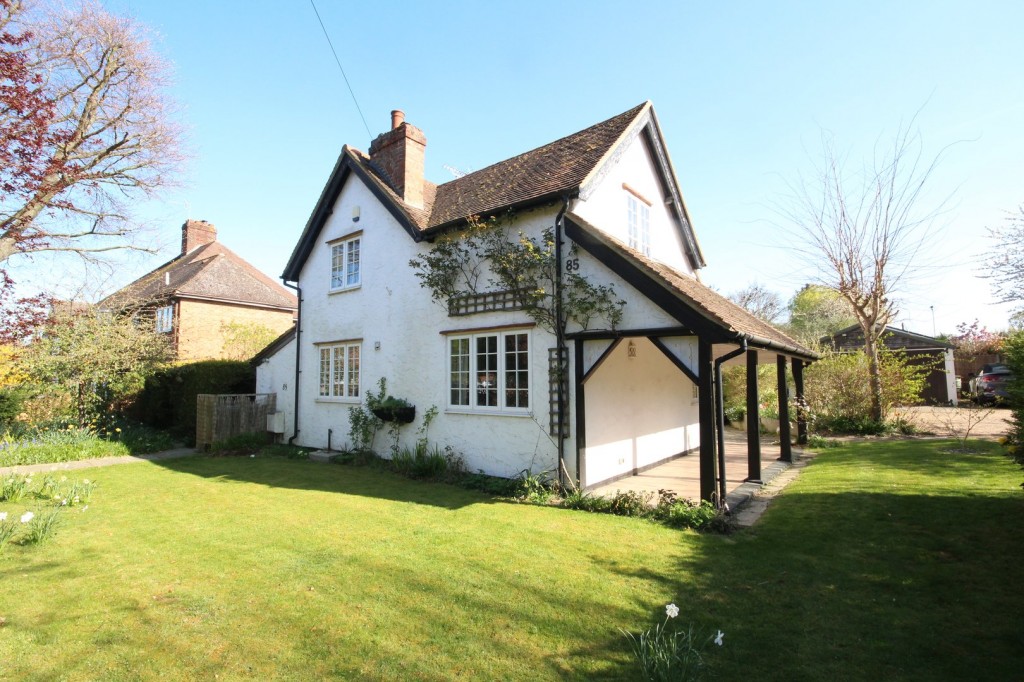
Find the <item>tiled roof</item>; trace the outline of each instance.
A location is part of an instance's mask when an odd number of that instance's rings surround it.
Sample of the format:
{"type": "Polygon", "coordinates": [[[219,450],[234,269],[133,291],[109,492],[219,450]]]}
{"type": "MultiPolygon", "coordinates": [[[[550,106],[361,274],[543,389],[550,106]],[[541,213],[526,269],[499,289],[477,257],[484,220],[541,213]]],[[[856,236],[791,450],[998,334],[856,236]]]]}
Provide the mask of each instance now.
{"type": "Polygon", "coordinates": [[[172,297],[189,297],[222,301],[226,303],[290,309],[297,308],[297,299],[293,294],[219,242],[214,241],[175,258],[115,293],[100,303],[101,307],[121,307],[165,300],[172,297]]]}
{"type": "Polygon", "coordinates": [[[770,324],[755,316],[742,307],[703,284],[695,277],[682,273],[667,265],[644,255],[588,223],[580,217],[570,213],[566,217],[581,229],[631,263],[664,288],[668,288],[675,297],[705,318],[727,331],[757,342],[765,342],[772,347],[812,358],[818,357],[817,353],[807,348],[770,324]]]}
{"type": "Polygon", "coordinates": [[[440,185],[427,184],[423,209],[406,205],[382,179],[382,175],[366,155],[354,149],[347,148],[356,160],[372,173],[374,179],[406,212],[421,231],[427,231],[477,215],[483,215],[542,198],[576,190],[645,109],[650,108],[650,103],[645,102],[619,115],[563,138],[440,185]]]}

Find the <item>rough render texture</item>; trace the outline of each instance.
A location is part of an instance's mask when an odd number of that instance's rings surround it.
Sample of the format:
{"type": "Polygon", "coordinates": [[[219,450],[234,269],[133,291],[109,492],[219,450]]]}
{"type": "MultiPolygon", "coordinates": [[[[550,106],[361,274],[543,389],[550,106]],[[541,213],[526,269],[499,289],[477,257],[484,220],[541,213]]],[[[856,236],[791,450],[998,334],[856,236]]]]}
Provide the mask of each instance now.
{"type": "Polygon", "coordinates": [[[208,302],[183,300],[178,303],[176,320],[177,352],[179,360],[190,361],[233,357],[230,348],[225,348],[225,325],[232,323],[264,325],[278,336],[293,325],[293,315],[292,311],[280,311],[208,302]]]}

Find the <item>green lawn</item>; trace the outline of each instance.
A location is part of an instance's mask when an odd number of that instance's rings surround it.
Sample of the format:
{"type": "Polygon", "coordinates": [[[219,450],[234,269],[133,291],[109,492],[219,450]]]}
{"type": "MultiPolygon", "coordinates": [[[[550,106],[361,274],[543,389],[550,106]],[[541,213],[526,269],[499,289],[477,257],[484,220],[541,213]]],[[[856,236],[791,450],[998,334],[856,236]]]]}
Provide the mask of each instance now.
{"type": "MultiPolygon", "coordinates": [[[[725,537],[672,530],[645,521],[499,502],[472,491],[402,479],[385,472],[278,458],[198,458],[112,467],[82,473],[100,483],[86,512],[73,509],[49,545],[5,547],[0,565],[0,680],[240,679],[634,679],[634,670],[621,628],[639,630],[660,619],[669,600],[681,606],[680,621],[725,631],[725,646],[707,652],[717,679],[1018,679],[1024,667],[1024,566],[1021,560],[1024,508],[1020,469],[994,449],[982,455],[944,455],[942,442],[914,441],[850,445],[821,453],[753,529],[725,537]]],[[[0,504],[13,517],[27,509],[25,502],[0,504]]]]}

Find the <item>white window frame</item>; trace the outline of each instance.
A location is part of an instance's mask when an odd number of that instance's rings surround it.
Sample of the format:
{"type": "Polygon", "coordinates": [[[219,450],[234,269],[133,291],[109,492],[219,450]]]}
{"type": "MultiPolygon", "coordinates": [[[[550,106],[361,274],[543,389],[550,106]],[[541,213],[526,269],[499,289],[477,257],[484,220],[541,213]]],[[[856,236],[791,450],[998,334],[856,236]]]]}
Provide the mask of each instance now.
{"type": "Polygon", "coordinates": [[[160,307],[155,310],[154,319],[154,325],[155,333],[168,333],[173,331],[174,315],[174,304],[164,306],[160,307]]]}
{"type": "Polygon", "coordinates": [[[361,373],[361,341],[347,341],[318,344],[317,362],[318,366],[318,388],[317,399],[323,401],[359,402],[361,397],[360,379],[361,373]]]}
{"type": "Polygon", "coordinates": [[[507,415],[531,415],[532,388],[531,353],[533,341],[529,329],[521,328],[475,331],[471,333],[453,333],[446,336],[446,403],[448,411],[478,414],[507,415]],[[479,367],[484,355],[492,355],[492,367],[479,367]],[[484,345],[490,340],[494,341],[494,353],[489,353],[484,345]],[[512,367],[515,362],[525,362],[525,367],[512,367]],[[517,347],[519,342],[525,342],[525,349],[517,347]],[[511,349],[506,345],[510,339],[514,345],[511,349]],[[490,404],[492,395],[496,404],[490,404]],[[525,404],[509,404],[511,401],[525,404]]]}
{"type": "Polygon", "coordinates": [[[628,190],[626,191],[627,205],[628,246],[647,256],[650,256],[651,250],[650,207],[646,202],[628,190]]]}
{"type": "Polygon", "coordinates": [[[361,233],[356,235],[331,243],[331,257],[330,292],[342,291],[357,288],[361,285],[361,257],[362,247],[361,233]]]}

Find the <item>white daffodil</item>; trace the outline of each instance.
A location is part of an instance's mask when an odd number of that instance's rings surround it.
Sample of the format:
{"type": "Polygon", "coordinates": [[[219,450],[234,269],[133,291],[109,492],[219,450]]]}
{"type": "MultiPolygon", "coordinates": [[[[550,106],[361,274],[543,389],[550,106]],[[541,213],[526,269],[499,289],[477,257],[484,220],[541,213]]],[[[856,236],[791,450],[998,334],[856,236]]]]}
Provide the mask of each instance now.
{"type": "Polygon", "coordinates": [[[666,605],[666,613],[669,618],[676,618],[679,614],[679,608],[673,603],[669,603],[671,604],[666,605]]]}
{"type": "Polygon", "coordinates": [[[720,630],[718,630],[716,635],[714,639],[714,643],[719,646],[722,646],[723,644],[724,633],[720,630]]]}
{"type": "Polygon", "coordinates": [[[0,512],[0,521],[6,521],[8,514],[7,512],[0,512]]]}
{"type": "Polygon", "coordinates": [[[24,524],[30,522],[35,516],[33,512],[27,510],[20,518],[20,522],[24,524]]]}

